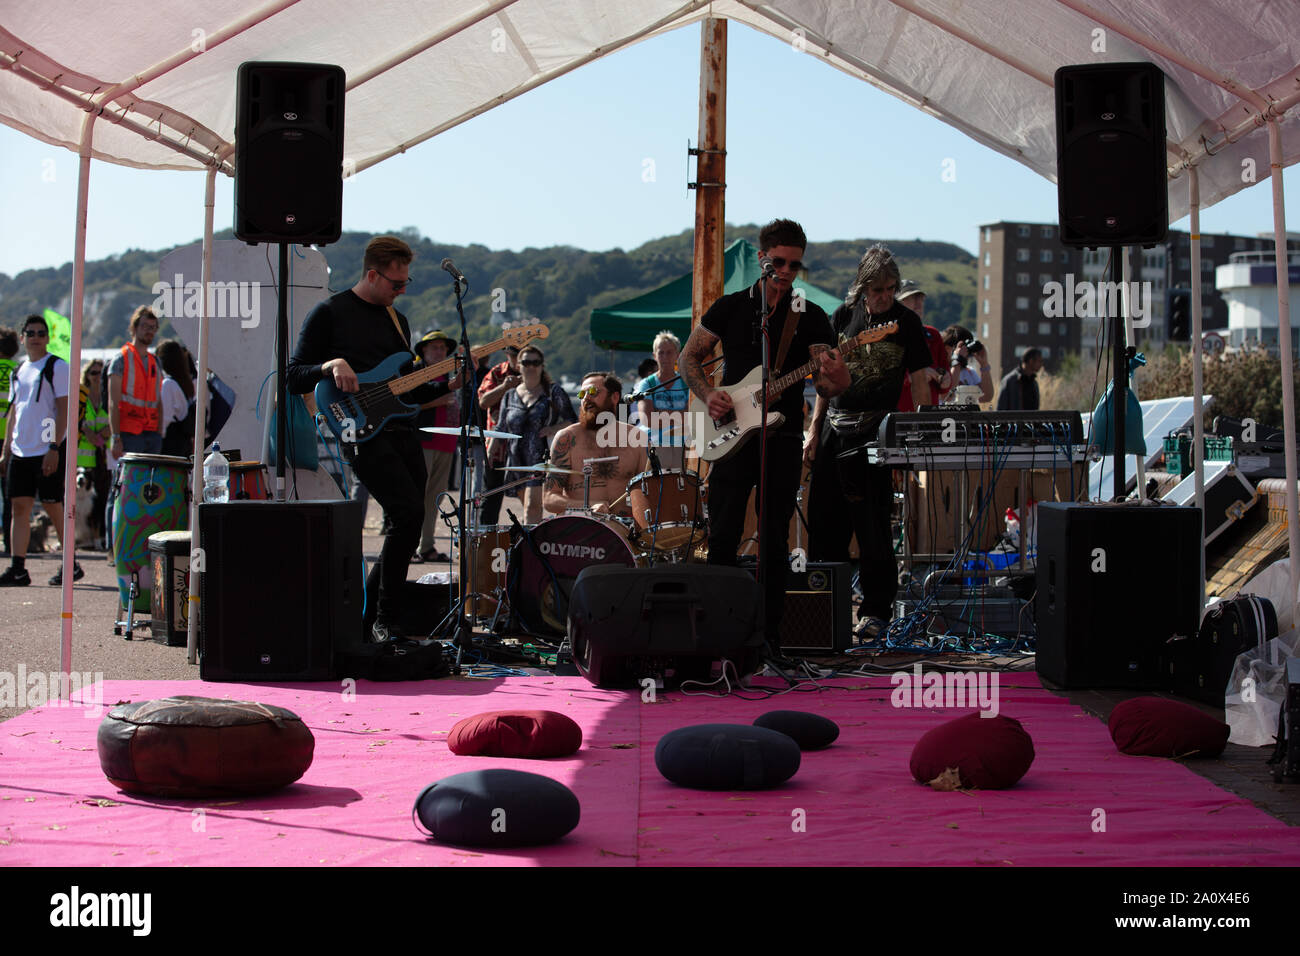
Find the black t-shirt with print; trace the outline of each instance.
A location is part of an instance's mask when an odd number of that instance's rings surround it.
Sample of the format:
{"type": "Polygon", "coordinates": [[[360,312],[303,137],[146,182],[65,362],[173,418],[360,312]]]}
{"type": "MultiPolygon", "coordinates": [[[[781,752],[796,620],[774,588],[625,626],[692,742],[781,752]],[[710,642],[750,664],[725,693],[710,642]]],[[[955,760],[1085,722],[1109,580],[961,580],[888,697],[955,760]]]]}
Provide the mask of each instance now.
{"type": "MultiPolygon", "coordinates": [[[[762,347],[759,330],[761,326],[761,298],[756,284],[748,289],[726,295],[715,301],[702,318],[700,325],[720,339],[725,362],[722,386],[737,383],[762,362],[762,347]]],[[[787,294],[777,308],[769,329],[771,354],[774,361],[784,332],[786,320],[799,322],[781,368],[773,373],[774,378],[810,362],[810,346],[835,342],[829,319],[821,308],[805,299],[801,299],[802,313],[790,308],[792,296],[787,294]]],[[[802,435],[803,415],[803,381],[787,387],[769,407],[786,417],[778,430],[782,434],[802,435]]]]}
{"type": "Polygon", "coordinates": [[[889,310],[879,315],[867,316],[864,309],[856,313],[846,303],[836,310],[830,320],[838,337],[856,335],[869,325],[897,322],[898,329],[881,340],[845,350],[844,358],[850,374],[850,387],[828,401],[832,413],[879,412],[862,419],[859,429],[875,429],[887,413],[896,410],[903,383],[913,372],[931,366],[932,358],[926,342],[922,322],[914,312],[895,301],[889,310]]]}

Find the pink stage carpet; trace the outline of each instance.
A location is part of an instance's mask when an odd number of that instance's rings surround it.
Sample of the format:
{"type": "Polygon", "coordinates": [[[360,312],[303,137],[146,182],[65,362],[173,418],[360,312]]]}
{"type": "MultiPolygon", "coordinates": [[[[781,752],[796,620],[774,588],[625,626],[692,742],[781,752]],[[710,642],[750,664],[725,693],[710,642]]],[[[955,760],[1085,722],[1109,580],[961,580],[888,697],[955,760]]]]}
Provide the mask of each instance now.
{"type": "Polygon", "coordinates": [[[108,783],[99,768],[95,735],[99,720],[83,708],[43,706],[0,725],[0,866],[267,865],[955,865],[1243,866],[1300,864],[1300,833],[1172,761],[1118,754],[1101,722],[1039,687],[1032,674],[1002,678],[1000,712],[1021,721],[1034,740],[1037,759],[1018,787],[1005,791],[939,793],[912,781],[907,762],[914,742],[929,728],[968,711],[894,708],[888,678],[824,681],[833,689],[751,701],[666,694],[647,704],[634,692],[596,690],[581,678],[512,678],[490,681],[448,680],[410,684],[360,683],[349,701],[334,684],[264,685],[113,681],[104,686],[104,704],[185,694],[257,700],[290,708],[302,716],[317,739],[314,764],[296,785],[265,797],[222,800],[173,800],[129,796],[108,783]],[[582,804],[581,824],[562,842],[551,847],[495,852],[435,845],[410,820],[413,801],[425,785],[455,772],[504,766],[548,775],[570,786],[582,804]],[[661,778],[654,765],[654,745],[666,731],[697,722],[744,722],[775,708],[823,713],[841,726],[833,748],[804,754],[801,769],[785,787],[763,792],[709,793],[680,788],[661,778]],[[552,709],[569,715],[584,728],[584,746],[573,758],[542,761],[457,757],[446,750],[445,737],[457,720],[479,712],[506,709],[552,709]]]}

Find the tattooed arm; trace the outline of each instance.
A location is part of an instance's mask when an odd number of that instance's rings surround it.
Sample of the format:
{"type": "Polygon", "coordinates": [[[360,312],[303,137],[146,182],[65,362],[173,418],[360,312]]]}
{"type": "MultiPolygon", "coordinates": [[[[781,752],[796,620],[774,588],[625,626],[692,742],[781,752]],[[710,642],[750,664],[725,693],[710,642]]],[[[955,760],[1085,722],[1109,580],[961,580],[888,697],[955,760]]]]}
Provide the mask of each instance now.
{"type": "MultiPolygon", "coordinates": [[[[581,507],[581,497],[574,499],[572,482],[576,479],[580,490],[581,475],[551,474],[546,477],[543,487],[544,494],[543,504],[546,511],[560,515],[567,509],[581,507]]],[[[572,469],[572,453],[575,440],[570,430],[566,428],[556,435],[551,451],[550,463],[559,468],[572,469]]]]}
{"type": "Polygon", "coordinates": [[[710,358],[719,338],[699,324],[691,333],[681,352],[679,359],[679,370],[684,381],[694,395],[707,404],[710,416],[715,419],[720,418],[734,406],[729,395],[714,388],[710,378],[703,370],[703,363],[710,358]]]}

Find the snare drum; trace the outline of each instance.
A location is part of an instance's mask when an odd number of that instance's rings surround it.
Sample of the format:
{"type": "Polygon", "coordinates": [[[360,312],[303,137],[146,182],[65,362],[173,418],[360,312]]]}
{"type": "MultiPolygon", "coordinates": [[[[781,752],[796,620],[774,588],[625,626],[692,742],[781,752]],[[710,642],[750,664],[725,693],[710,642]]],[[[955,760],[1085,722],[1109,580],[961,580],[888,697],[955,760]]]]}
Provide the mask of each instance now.
{"type": "Polygon", "coordinates": [[[644,549],[660,552],[693,546],[707,539],[707,523],[705,519],[701,481],[696,473],[679,470],[662,470],[658,476],[648,471],[635,476],[626,488],[636,527],[633,540],[644,549]]]}
{"type": "Polygon", "coordinates": [[[229,500],[269,500],[266,466],[256,461],[236,461],[229,464],[230,473],[229,482],[229,500]]]}
{"type": "Polygon", "coordinates": [[[630,542],[631,530],[620,521],[604,516],[561,515],[547,519],[528,531],[511,549],[508,572],[511,607],[526,630],[539,634],[564,635],[567,629],[568,600],[575,580],[584,568],[592,566],[638,567],[638,556],[630,542]]]}
{"type": "Polygon", "coordinates": [[[474,598],[473,613],[479,616],[488,616],[495,613],[500,603],[505,602],[506,598],[511,541],[510,537],[511,525],[477,527],[469,536],[469,563],[473,570],[473,579],[461,583],[467,588],[471,586],[480,597],[474,598]]]}
{"type": "Polygon", "coordinates": [[[113,529],[114,551],[121,606],[127,607],[132,573],[136,574],[139,588],[135,604],[135,611],[149,612],[151,608],[152,569],[149,550],[149,537],[158,532],[188,529],[189,476],[191,464],[190,459],[170,456],[129,453],[119,459],[116,497],[113,510],[113,529]]]}

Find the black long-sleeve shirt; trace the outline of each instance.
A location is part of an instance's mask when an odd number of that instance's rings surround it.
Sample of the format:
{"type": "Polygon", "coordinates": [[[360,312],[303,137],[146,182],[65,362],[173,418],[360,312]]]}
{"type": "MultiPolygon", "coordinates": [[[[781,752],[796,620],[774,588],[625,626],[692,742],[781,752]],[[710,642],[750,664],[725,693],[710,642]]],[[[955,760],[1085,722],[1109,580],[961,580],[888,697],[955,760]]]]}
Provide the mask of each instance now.
{"type": "MultiPolygon", "coordinates": [[[[409,372],[414,361],[409,345],[410,331],[407,319],[400,312],[396,312],[401,333],[391,319],[387,308],[366,302],[349,289],[333,296],[314,307],[307,317],[294,352],[288,362],[287,385],[292,394],[310,393],[323,376],[321,365],[335,358],[344,358],[356,373],[363,375],[396,353],[405,353],[409,361],[402,368],[402,374],[409,372]]],[[[424,385],[404,396],[404,401],[424,403],[439,397],[449,391],[444,383],[424,385]]]]}

